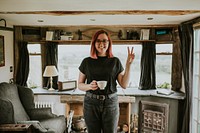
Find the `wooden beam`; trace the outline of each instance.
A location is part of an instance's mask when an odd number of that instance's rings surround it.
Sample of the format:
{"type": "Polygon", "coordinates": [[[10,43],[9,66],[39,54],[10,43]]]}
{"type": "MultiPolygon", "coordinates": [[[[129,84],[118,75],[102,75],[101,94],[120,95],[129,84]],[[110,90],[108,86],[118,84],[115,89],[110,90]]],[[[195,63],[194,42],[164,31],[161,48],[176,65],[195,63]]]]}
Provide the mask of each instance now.
{"type": "Polygon", "coordinates": [[[103,11],[23,11],[15,12],[17,11],[7,12],[0,12],[0,14],[34,14],[51,15],[57,16],[70,15],[145,15],[149,14],[153,15],[168,15],[172,16],[179,15],[186,15],[191,14],[200,13],[200,10],[105,10],[103,11]]]}

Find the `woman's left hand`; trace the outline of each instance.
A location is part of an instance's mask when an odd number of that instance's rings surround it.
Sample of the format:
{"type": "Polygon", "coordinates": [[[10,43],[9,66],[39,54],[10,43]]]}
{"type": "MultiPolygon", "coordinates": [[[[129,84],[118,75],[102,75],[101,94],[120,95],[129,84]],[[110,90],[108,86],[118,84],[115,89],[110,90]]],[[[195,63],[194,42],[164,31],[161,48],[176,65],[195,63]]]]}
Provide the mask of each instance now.
{"type": "Polygon", "coordinates": [[[128,53],[127,62],[127,66],[128,64],[132,64],[132,63],[135,57],[134,48],[133,46],[131,49],[131,52],[129,47],[127,47],[128,53]]]}

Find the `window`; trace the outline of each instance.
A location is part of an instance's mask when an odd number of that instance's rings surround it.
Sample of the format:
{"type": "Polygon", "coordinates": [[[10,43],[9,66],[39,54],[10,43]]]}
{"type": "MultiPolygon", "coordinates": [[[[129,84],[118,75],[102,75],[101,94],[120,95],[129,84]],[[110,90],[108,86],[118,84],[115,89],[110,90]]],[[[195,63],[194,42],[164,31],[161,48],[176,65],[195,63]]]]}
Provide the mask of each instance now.
{"type": "Polygon", "coordinates": [[[156,47],[156,54],[157,52],[156,57],[156,81],[157,87],[165,88],[166,87],[170,87],[171,85],[171,77],[172,61],[172,48],[173,44],[157,44],[156,47]]]}
{"type": "Polygon", "coordinates": [[[42,87],[42,70],[41,55],[41,51],[40,44],[28,44],[29,57],[30,61],[29,63],[30,69],[28,78],[27,83],[28,87],[33,88],[38,87],[42,87]]]}
{"type": "Polygon", "coordinates": [[[140,71],[141,54],[142,49],[142,45],[113,45],[113,54],[120,59],[121,62],[124,68],[125,70],[125,68],[127,57],[128,52],[127,51],[127,47],[132,48],[130,47],[134,47],[135,59],[133,63],[130,75],[130,78],[129,87],[137,88],[139,87],[140,75],[141,74],[140,71]]]}
{"type": "MultiPolygon", "coordinates": [[[[58,48],[58,64],[59,76],[59,80],[78,80],[79,70],[78,68],[83,58],[90,56],[90,45],[59,45],[58,48]]],[[[135,87],[137,88],[139,84],[140,70],[141,47],[141,45],[134,45],[134,49],[134,51],[136,55],[135,60],[133,64],[133,68],[131,72],[130,82],[129,86],[131,87],[135,87]]],[[[119,58],[123,66],[125,67],[125,65],[127,57],[127,48],[128,46],[131,48],[133,45],[131,46],[129,45],[113,45],[113,55],[119,58]]]]}
{"type": "MultiPolygon", "coordinates": [[[[59,79],[60,81],[73,80],[78,80],[79,70],[78,68],[82,60],[86,57],[90,56],[90,45],[83,45],[77,44],[79,45],[58,45],[58,63],[59,79]]],[[[157,85],[163,84],[165,82],[171,84],[171,76],[172,48],[172,44],[165,44],[160,45],[156,45],[157,56],[156,63],[156,81],[157,85]]],[[[113,52],[114,56],[118,57],[120,60],[125,69],[125,65],[127,57],[127,47],[134,47],[134,51],[136,56],[131,70],[131,74],[129,87],[138,88],[139,84],[140,76],[141,72],[140,67],[141,57],[142,45],[126,45],[122,44],[124,45],[113,45],[113,52]]],[[[27,83],[29,87],[41,87],[42,85],[42,73],[41,52],[41,48],[40,44],[28,44],[28,47],[30,59],[30,71],[27,83]]]]}
{"type": "MultiPolygon", "coordinates": [[[[63,81],[68,80],[77,80],[79,72],[78,68],[83,58],[90,56],[90,45],[59,45],[58,48],[58,64],[59,76],[59,80],[63,81]]],[[[157,56],[156,57],[156,81],[157,85],[163,84],[166,83],[171,84],[171,80],[172,56],[172,44],[164,44],[160,45],[156,45],[157,56]]],[[[134,48],[135,56],[136,54],[135,59],[131,70],[131,74],[129,87],[138,88],[139,84],[140,76],[141,72],[140,67],[141,57],[142,45],[125,45],[121,45],[113,45],[113,52],[114,56],[118,57],[120,60],[125,69],[125,65],[127,57],[127,47],[129,46],[130,48],[133,46],[134,48]]]]}
{"type": "Polygon", "coordinates": [[[58,63],[59,79],[60,81],[71,80],[77,80],[78,78],[79,73],[79,69],[78,68],[80,64],[83,59],[84,58],[89,56],[90,54],[90,45],[58,45],[58,63]]]}
{"type": "Polygon", "coordinates": [[[194,32],[194,52],[193,69],[193,82],[192,99],[192,106],[191,125],[192,127],[190,128],[192,133],[199,133],[200,131],[200,89],[199,91],[200,85],[200,54],[200,46],[199,48],[200,42],[200,29],[195,29],[194,32]]]}

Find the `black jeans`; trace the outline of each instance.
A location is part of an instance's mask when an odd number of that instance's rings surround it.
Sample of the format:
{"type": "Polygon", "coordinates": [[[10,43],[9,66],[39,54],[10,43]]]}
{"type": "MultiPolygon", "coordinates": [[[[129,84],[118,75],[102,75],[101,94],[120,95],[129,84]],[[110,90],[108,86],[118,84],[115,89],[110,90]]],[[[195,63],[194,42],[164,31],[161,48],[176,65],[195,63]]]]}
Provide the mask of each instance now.
{"type": "Polygon", "coordinates": [[[84,101],[84,116],[87,128],[88,133],[117,133],[117,129],[119,117],[119,106],[118,99],[117,95],[111,98],[107,98],[104,100],[102,100],[91,98],[87,96],[85,96],[84,101]]]}

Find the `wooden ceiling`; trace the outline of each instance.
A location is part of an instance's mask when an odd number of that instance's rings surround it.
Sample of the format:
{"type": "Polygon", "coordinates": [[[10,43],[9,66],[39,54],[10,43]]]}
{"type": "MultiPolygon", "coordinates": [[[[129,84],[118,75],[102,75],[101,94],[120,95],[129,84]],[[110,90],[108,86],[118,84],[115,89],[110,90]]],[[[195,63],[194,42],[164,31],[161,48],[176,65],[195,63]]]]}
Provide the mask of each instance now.
{"type": "Polygon", "coordinates": [[[161,0],[122,0],[103,0],[99,1],[89,0],[56,0],[58,1],[52,0],[45,1],[37,0],[29,0],[31,1],[23,0],[14,1],[12,0],[0,1],[0,19],[4,19],[11,25],[36,25],[51,26],[80,25],[152,25],[175,24],[179,24],[182,22],[190,20],[200,16],[200,0],[187,1],[189,0],[169,0],[165,1],[161,0]]]}

